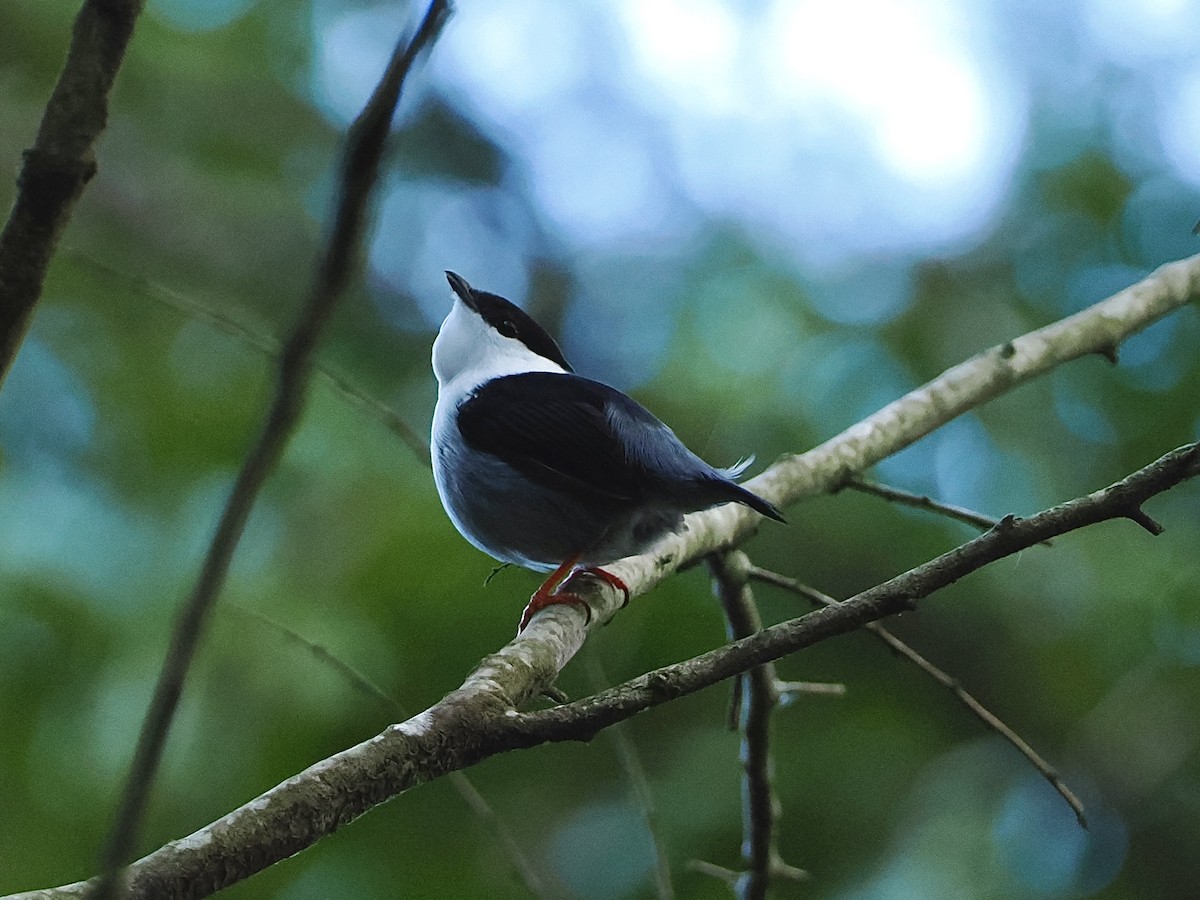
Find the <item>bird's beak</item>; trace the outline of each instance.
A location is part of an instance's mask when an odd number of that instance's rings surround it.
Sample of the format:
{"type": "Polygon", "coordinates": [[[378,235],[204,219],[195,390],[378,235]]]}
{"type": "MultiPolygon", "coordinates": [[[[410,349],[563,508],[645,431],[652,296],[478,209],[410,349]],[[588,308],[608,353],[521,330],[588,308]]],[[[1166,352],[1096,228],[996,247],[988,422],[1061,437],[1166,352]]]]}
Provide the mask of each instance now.
{"type": "Polygon", "coordinates": [[[452,289],[455,294],[471,311],[479,312],[474,299],[472,288],[466,280],[457,274],[451,271],[446,271],[445,274],[452,289]]]}

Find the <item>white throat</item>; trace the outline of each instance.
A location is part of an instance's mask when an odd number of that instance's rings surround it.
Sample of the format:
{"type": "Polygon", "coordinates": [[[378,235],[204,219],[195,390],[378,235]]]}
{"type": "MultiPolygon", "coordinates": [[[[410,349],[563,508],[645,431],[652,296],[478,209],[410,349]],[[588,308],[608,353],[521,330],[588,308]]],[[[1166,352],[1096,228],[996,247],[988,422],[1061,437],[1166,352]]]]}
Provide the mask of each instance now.
{"type": "Polygon", "coordinates": [[[456,296],[452,309],[444,321],[433,345],[432,358],[433,369],[439,384],[439,401],[446,396],[456,400],[488,381],[498,377],[529,372],[566,372],[559,364],[535,353],[517,339],[504,337],[486,323],[481,316],[469,308],[456,296]]]}

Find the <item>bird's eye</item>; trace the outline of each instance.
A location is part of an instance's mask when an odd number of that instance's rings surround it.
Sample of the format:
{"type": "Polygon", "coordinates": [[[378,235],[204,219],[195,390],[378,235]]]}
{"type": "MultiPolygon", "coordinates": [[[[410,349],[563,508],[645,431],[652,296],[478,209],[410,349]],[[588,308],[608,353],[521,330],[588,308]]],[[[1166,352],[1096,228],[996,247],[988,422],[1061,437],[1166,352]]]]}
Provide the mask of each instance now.
{"type": "Polygon", "coordinates": [[[518,334],[518,329],[516,324],[511,320],[504,320],[499,324],[498,331],[504,336],[510,338],[516,338],[518,334]]]}

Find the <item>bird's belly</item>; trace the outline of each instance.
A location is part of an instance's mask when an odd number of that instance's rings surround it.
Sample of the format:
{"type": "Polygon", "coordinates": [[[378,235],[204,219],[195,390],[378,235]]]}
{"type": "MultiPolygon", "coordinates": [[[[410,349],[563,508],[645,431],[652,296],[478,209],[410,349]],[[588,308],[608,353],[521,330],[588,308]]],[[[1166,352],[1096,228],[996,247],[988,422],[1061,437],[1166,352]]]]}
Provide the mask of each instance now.
{"type": "Polygon", "coordinates": [[[606,548],[606,535],[626,517],[611,508],[601,509],[540,485],[489,454],[481,453],[461,445],[445,447],[434,462],[435,479],[443,505],[456,528],[470,543],[494,558],[534,569],[549,570],[575,554],[584,554],[584,562],[599,564],[619,557],[606,548]],[[609,558],[596,559],[596,550],[609,558]]]}

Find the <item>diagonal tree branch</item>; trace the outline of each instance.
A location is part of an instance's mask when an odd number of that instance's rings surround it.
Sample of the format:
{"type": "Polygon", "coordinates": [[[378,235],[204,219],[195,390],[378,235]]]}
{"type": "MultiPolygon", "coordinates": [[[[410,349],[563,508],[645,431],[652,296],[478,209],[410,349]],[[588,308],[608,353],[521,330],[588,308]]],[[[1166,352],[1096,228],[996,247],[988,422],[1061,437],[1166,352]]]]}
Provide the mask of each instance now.
{"type": "MultiPolygon", "coordinates": [[[[587,632],[582,613],[569,606],[555,606],[539,614],[524,635],[482,663],[462,687],[429,710],[367,742],[320,763],[201,831],[154,852],[130,868],[130,896],[199,896],[232,883],[307,846],[396,793],[499,752],[553,740],[584,740],[610,723],[896,611],[973,570],[1045,538],[1109,518],[1128,517],[1152,531],[1158,526],[1140,510],[1141,502],[1200,470],[1200,452],[1191,444],[1105,490],[1022,521],[1011,517],[972,542],[833,608],[818,611],[560,709],[521,714],[514,710],[548,685],[580,646],[587,632]]],[[[784,458],[751,485],[781,505],[832,489],[851,475],[908,445],[958,415],[1066,361],[1094,353],[1112,358],[1120,341],[1200,295],[1200,264],[1197,257],[1164,266],[1145,280],[1090,309],[970,359],[807,454],[784,458]]],[[[132,814],[124,852],[115,832],[109,853],[115,865],[126,857],[188,663],[252,503],[300,413],[315,341],[348,274],[372,177],[352,177],[378,165],[378,155],[348,150],[343,200],[361,189],[360,202],[343,209],[318,277],[306,314],[283,349],[276,400],[259,442],[240,475],[189,606],[180,617],[179,635],[191,623],[194,636],[180,640],[179,682],[161,678],[162,734],[138,743],[147,774],[141,785],[131,772],[132,814]]],[[[725,507],[689,518],[690,532],[668,538],[649,553],[612,566],[635,594],[644,593],[684,564],[745,540],[758,521],[740,508],[725,507]]],[[[16,329],[1,329],[0,373],[7,369],[40,289],[50,251],[30,282],[7,267],[0,234],[0,303],[26,297],[21,284],[33,284],[32,299],[16,319],[16,329]]],[[[621,600],[615,591],[583,576],[573,588],[594,604],[593,627],[611,617],[621,600]]],[[[129,10],[129,32],[140,0],[89,0],[83,13],[129,10]]],[[[85,164],[74,174],[79,186],[59,184],[67,213],[92,172],[85,164]]],[[[388,125],[364,116],[351,132],[351,149],[388,125]]],[[[66,214],[47,223],[39,240],[52,249],[66,214]]],[[[26,896],[78,896],[88,888],[83,884],[26,896]]],[[[386,79],[395,77],[394,105],[404,72],[392,62],[386,79]]]]}
{"type": "Polygon", "coordinates": [[[987,565],[1051,537],[1111,519],[1127,518],[1156,535],[1162,528],[1140,509],[1148,499],[1200,474],[1200,443],[1192,443],[1173,450],[1149,465],[1113,485],[1024,519],[1007,515],[995,528],[955,549],[838,604],[774,626],[683,663],[659,669],[603,693],[552,709],[515,716],[520,728],[542,741],[585,740],[610,723],[678,696],[689,694],[757,665],[780,658],[819,641],[854,630],[868,623],[915,607],[918,600],[987,565]]]}
{"type": "Polygon", "coordinates": [[[160,675],[144,721],[110,835],[102,856],[102,877],[92,896],[98,900],[114,896],[119,868],[130,855],[190,664],[257,496],[277,462],[302,411],[313,363],[313,352],[319,336],[344,291],[361,239],[368,196],[377,176],[384,145],[405,78],[420,53],[435,39],[450,10],[446,0],[434,0],[411,41],[399,41],[383,76],[361,114],[351,126],[341,170],[341,186],[332,232],[315,276],[313,289],[279,357],[275,395],[260,436],[248,455],[231,490],[192,593],[178,615],[160,675]]]}
{"type": "Polygon", "coordinates": [[[15,202],[0,238],[0,385],[5,378],[27,332],[57,243],[85,187],[96,172],[95,145],[107,123],[108,98],[145,0],[86,0],[76,19],[66,61],[46,107],[33,147],[25,152],[15,202]]]}
{"type": "Polygon", "coordinates": [[[917,494],[857,476],[846,479],[844,487],[862,492],[898,504],[929,511],[966,524],[985,530],[995,526],[999,520],[967,508],[935,500],[925,495],[917,494]]]}
{"type": "MultiPolygon", "coordinates": [[[[745,486],[781,507],[838,489],[852,476],[907,447],[958,416],[1069,361],[1094,354],[1110,358],[1120,343],[1177,309],[1200,300],[1200,255],[1163,265],[1141,281],[1080,312],[974,356],[805,453],[785,456],[745,486]]],[[[688,532],[668,536],[647,553],[605,567],[623,580],[634,596],[642,594],[680,568],[721,549],[740,544],[758,527],[761,517],[739,505],[731,504],[688,517],[688,532]]],[[[621,607],[625,597],[614,589],[586,592],[595,618],[605,621],[621,607]]]]}
{"type": "MultiPolygon", "coordinates": [[[[1024,756],[1038,773],[1042,775],[1073,811],[1080,826],[1084,829],[1088,827],[1083,804],[1052,766],[1026,741],[964,688],[957,679],[936,666],[878,622],[870,622],[863,627],[891,650],[917,667],[946,689],[987,727],[992,729],[1024,756]]],[[[746,573],[750,579],[781,588],[802,597],[819,606],[837,606],[839,601],[796,580],[772,571],[751,565],[746,573]]]]}
{"type": "MultiPolygon", "coordinates": [[[[786,457],[750,484],[775,502],[787,502],[837,487],[851,474],[908,445],[960,413],[1064,362],[1087,354],[1111,351],[1121,340],[1200,296],[1200,255],[1163,266],[1141,282],[1084,311],[968,360],[804,455],[786,457]]],[[[478,697],[473,713],[512,710],[548,687],[582,644],[589,626],[575,605],[555,605],[538,614],[520,638],[485,660],[471,677],[436,710],[456,710],[471,697],[478,697]]],[[[298,817],[304,825],[282,825],[291,837],[282,841],[261,837],[259,823],[268,821],[289,782],[255,802],[252,809],[241,808],[203,831],[207,845],[215,835],[237,831],[255,846],[255,870],[308,845],[376,803],[417,783],[394,772],[391,781],[374,779],[369,790],[358,789],[354,804],[333,796],[339,816],[297,812],[293,798],[283,805],[289,818],[298,817]]],[[[728,505],[688,517],[688,530],[665,539],[649,552],[608,566],[639,596],[684,564],[745,540],[757,523],[738,506],[728,505]]],[[[368,745],[384,755],[409,745],[414,727],[422,736],[427,728],[426,713],[368,743],[335,756],[293,779],[304,794],[311,790],[313,772],[329,768],[341,774],[344,787],[361,784],[362,764],[357,753],[368,745]]],[[[197,896],[210,881],[200,878],[206,866],[184,838],[137,863],[138,872],[148,885],[179,871],[194,872],[197,896]],[[177,864],[174,853],[188,851],[177,864]]],[[[592,605],[591,628],[609,620],[625,599],[606,584],[581,573],[569,588],[592,605]]],[[[420,781],[474,763],[485,735],[482,731],[464,747],[442,748],[421,771],[420,781]]],[[[742,660],[736,642],[701,668],[717,680],[770,658],[742,660]]],[[[835,612],[819,612],[805,619],[805,634],[840,622],[838,633],[861,623],[848,621],[845,606],[835,612]]],[[[240,867],[229,862],[219,887],[246,876],[240,867]]],[[[235,841],[212,849],[222,861],[239,854],[235,841]]],[[[752,639],[756,645],[781,639],[774,628],[752,639]]],[[[657,680],[645,687],[653,694],[657,680]]]]}
{"type": "MultiPolygon", "coordinates": [[[[596,695],[552,709],[523,713],[516,710],[552,680],[571,655],[563,652],[583,630],[584,614],[573,605],[559,604],[540,612],[520,636],[482,662],[461,686],[426,711],[362,743],[318,763],[188,837],[176,840],[128,867],[129,898],[201,897],[241,880],[301,850],[400,792],[500,753],[557,741],[588,740],[602,729],[648,709],[881,618],[914,607],[916,601],[982,567],[1049,538],[1110,519],[1142,517],[1141,504],[1200,472],[1200,444],[1190,444],[1171,452],[1118,483],[1027,518],[1006,517],[992,530],[957,548],[846,601],[779,624],[686,661],[663,667],[596,695]]],[[[15,895],[8,900],[54,900],[85,895],[87,882],[15,895]]]]}
{"type": "MultiPolygon", "coordinates": [[[[1080,313],[974,357],[805,454],[783,458],[750,485],[773,501],[784,504],[840,486],[849,475],[904,447],[959,414],[1066,361],[1091,353],[1112,355],[1120,341],[1200,295],[1200,255],[1163,266],[1141,282],[1080,313]]],[[[286,803],[274,791],[203,831],[205,847],[231,827],[254,846],[251,872],[302,848],[386,798],[419,782],[468,765],[492,752],[489,729],[476,730],[466,744],[442,746],[420,765],[382,763],[390,778],[375,770],[366,789],[356,752],[368,745],[387,756],[424,740],[436,709],[445,715],[475,697],[472,715],[514,709],[547,687],[582,645],[589,625],[575,606],[555,605],[539,614],[518,640],[484,661],[470,679],[438,706],[368,743],[327,760],[293,779],[301,792],[312,790],[313,772],[337,773],[337,778],[317,778],[325,791],[333,780],[355,796],[352,803],[334,789],[333,810],[298,812],[288,790],[286,803]],[[287,838],[259,835],[259,824],[277,805],[305,824],[286,826],[287,838]]],[[[890,607],[868,605],[869,591],[852,604],[812,614],[799,624],[786,623],[686,664],[682,687],[654,672],[636,691],[626,685],[624,701],[615,707],[598,707],[595,729],[651,705],[656,696],[687,692],[889,613],[890,607]],[[786,625],[796,627],[802,639],[790,633],[786,625]]],[[[728,505],[688,517],[688,530],[666,538],[649,552],[608,566],[639,596],[685,564],[742,541],[756,528],[756,519],[736,506],[728,505]]],[[[197,866],[192,896],[200,896],[204,885],[224,886],[250,873],[225,861],[219,885],[199,860],[208,859],[184,838],[137,863],[138,877],[149,885],[180,870],[164,861],[180,851],[197,866]]],[[[592,604],[591,628],[608,621],[625,599],[618,591],[582,572],[569,588],[592,604]]],[[[961,551],[1011,531],[1009,519],[961,551]]],[[[209,848],[222,860],[239,852],[236,841],[209,848]]],[[[1126,505],[1123,515],[1152,526],[1136,504],[1126,505]]],[[[574,737],[566,730],[560,738],[548,722],[546,732],[529,743],[574,737]]],[[[297,371],[294,357],[285,351],[280,371],[297,371]]],[[[322,277],[336,283],[339,266],[322,266],[322,277]]],[[[276,405],[294,419],[298,398],[276,405]]],[[[300,328],[299,346],[315,341],[315,331],[300,328]]],[[[1159,463],[1163,466],[1179,456],[1176,452],[1159,463]]]]}
{"type": "MultiPolygon", "coordinates": [[[[550,894],[535,866],[518,842],[512,831],[496,812],[466,774],[461,771],[448,772],[447,777],[452,787],[484,827],[490,830],[505,852],[516,874],[521,880],[531,898],[549,898],[550,894]]],[[[226,603],[223,608],[255,620],[303,648],[342,677],[352,687],[382,704],[400,719],[407,719],[411,715],[400,702],[367,676],[332,652],[324,645],[313,641],[289,627],[255,610],[235,604],[226,603]]]]}

